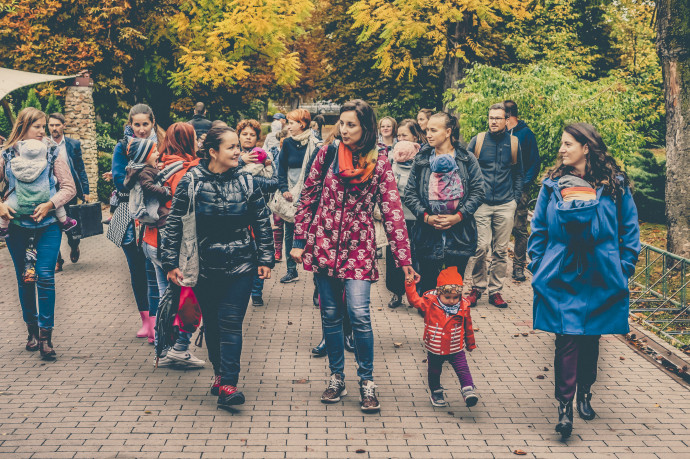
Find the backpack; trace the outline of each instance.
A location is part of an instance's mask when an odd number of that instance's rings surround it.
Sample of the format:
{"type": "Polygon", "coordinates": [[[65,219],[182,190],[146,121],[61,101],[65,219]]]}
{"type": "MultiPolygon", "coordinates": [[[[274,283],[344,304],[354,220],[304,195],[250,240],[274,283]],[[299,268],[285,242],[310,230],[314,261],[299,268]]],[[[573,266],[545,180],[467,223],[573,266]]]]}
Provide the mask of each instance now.
{"type": "MultiPolygon", "coordinates": [[[[510,135],[511,147],[511,165],[516,165],[517,163],[519,140],[516,136],[510,135]]],[[[480,132],[477,136],[474,152],[475,158],[479,159],[480,154],[486,134],[486,132],[480,132]]]]}
{"type": "MultiPolygon", "coordinates": [[[[147,225],[155,225],[159,219],[158,211],[160,206],[160,203],[157,198],[151,196],[149,197],[145,196],[142,188],[138,181],[137,181],[129,194],[129,210],[131,218],[137,220],[141,223],[147,225]]],[[[158,173],[155,179],[156,184],[162,185],[173,175],[183,168],[183,161],[179,161],[169,165],[158,173]]]]}

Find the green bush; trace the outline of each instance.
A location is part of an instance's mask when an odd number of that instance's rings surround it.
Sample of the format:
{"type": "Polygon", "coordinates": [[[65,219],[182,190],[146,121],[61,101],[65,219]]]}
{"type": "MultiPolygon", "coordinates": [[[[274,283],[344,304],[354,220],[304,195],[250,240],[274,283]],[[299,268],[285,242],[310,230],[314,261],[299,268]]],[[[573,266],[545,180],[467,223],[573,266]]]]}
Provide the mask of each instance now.
{"type": "Polygon", "coordinates": [[[28,93],[27,96],[22,105],[21,108],[22,109],[29,107],[33,107],[39,110],[42,110],[42,106],[35,90],[31,89],[28,93]]]}
{"type": "Polygon", "coordinates": [[[112,153],[99,152],[98,157],[98,177],[97,188],[98,200],[105,203],[108,203],[111,195],[115,187],[112,181],[107,181],[102,178],[102,175],[107,172],[111,171],[112,165],[112,153]]]}
{"type": "Polygon", "coordinates": [[[446,91],[445,99],[450,109],[458,113],[461,133],[466,141],[487,128],[487,110],[490,105],[508,99],[516,101],[521,115],[536,135],[542,159],[542,171],[552,166],[556,158],[564,125],[574,122],[589,122],[597,128],[612,154],[617,158],[625,162],[648,142],[653,140],[653,132],[660,115],[639,92],[633,81],[620,76],[609,77],[594,81],[587,81],[565,73],[554,67],[532,65],[520,72],[509,72],[484,65],[475,65],[463,80],[463,88],[446,91]]]}
{"type": "MultiPolygon", "coordinates": [[[[3,107],[0,107],[0,135],[7,138],[11,132],[13,125],[5,114],[5,111],[3,107]]],[[[10,105],[10,109],[14,115],[11,104],[10,105]]]]}
{"type": "Polygon", "coordinates": [[[51,94],[48,99],[45,111],[47,115],[54,113],[63,113],[63,108],[55,94],[51,94]]]}
{"type": "Polygon", "coordinates": [[[659,159],[649,150],[643,150],[632,156],[626,168],[626,171],[633,182],[634,189],[633,197],[637,207],[640,219],[646,222],[655,223],[665,223],[665,183],[666,177],[665,164],[665,160],[659,159]]]}

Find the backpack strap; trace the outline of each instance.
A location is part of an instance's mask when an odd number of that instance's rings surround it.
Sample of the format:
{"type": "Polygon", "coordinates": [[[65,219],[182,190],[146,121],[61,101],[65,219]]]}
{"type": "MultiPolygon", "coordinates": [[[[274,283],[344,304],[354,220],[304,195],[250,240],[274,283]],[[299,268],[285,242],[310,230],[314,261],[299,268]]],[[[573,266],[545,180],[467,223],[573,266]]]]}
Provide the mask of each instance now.
{"type": "Polygon", "coordinates": [[[511,162],[512,166],[517,164],[518,154],[519,140],[516,136],[510,135],[511,149],[511,162]]]}
{"type": "Polygon", "coordinates": [[[480,153],[483,146],[484,140],[485,140],[486,132],[480,132],[477,136],[475,145],[474,150],[474,154],[477,159],[479,159],[480,153]]]}

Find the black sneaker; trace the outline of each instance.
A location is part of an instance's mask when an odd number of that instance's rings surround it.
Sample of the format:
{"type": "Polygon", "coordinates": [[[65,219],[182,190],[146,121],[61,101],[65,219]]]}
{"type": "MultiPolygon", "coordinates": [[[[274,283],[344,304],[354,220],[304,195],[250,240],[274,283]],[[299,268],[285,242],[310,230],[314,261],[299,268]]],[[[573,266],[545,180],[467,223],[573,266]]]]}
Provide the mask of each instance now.
{"type": "Polygon", "coordinates": [[[400,295],[394,294],[393,295],[391,299],[388,304],[388,308],[394,309],[398,307],[402,304],[402,299],[400,295]]]}
{"type": "Polygon", "coordinates": [[[430,396],[430,400],[432,405],[438,407],[443,407],[447,406],[447,402],[445,401],[444,394],[444,388],[440,386],[437,390],[432,390],[430,396]]]}
{"type": "Polygon", "coordinates": [[[286,275],[280,279],[280,283],[287,283],[296,282],[298,279],[298,274],[296,270],[292,271],[288,271],[286,275]]]}
{"type": "Polygon", "coordinates": [[[363,412],[372,412],[380,410],[380,404],[376,396],[376,386],[373,381],[368,380],[366,381],[360,381],[360,407],[363,412]]]}
{"type": "Polygon", "coordinates": [[[257,296],[252,296],[252,302],[253,306],[257,307],[264,306],[264,302],[262,298],[262,296],[257,296]]]}
{"type": "Polygon", "coordinates": [[[244,404],[245,400],[243,393],[238,391],[236,386],[227,385],[223,385],[219,387],[219,393],[217,405],[221,407],[227,407],[244,404]]]}
{"type": "Polygon", "coordinates": [[[322,403],[335,403],[340,401],[343,396],[347,395],[347,391],[342,376],[336,374],[332,374],[328,385],[326,389],[323,393],[321,399],[322,403]]]}

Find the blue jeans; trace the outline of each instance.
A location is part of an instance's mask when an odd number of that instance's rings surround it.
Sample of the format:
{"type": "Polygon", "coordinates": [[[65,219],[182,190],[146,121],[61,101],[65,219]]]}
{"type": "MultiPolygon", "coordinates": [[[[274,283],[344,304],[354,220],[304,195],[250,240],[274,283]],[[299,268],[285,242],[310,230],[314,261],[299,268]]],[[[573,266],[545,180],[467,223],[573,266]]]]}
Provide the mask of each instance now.
{"type": "Polygon", "coordinates": [[[330,370],[332,374],[338,374],[344,377],[344,348],[343,311],[346,309],[352,325],[355,347],[355,357],[358,365],[357,374],[361,380],[373,380],[373,372],[374,340],[370,314],[370,294],[371,282],[362,280],[342,280],[323,275],[317,275],[317,282],[320,298],[322,323],[324,335],[328,353],[330,370]]]}
{"type": "Polygon", "coordinates": [[[138,310],[141,312],[150,310],[147,297],[147,280],[149,276],[147,273],[146,260],[142,252],[137,245],[135,239],[134,223],[132,222],[125,233],[121,247],[126,257],[130,273],[131,283],[138,310]]]}
{"type": "Polygon", "coordinates": [[[54,328],[55,294],[55,284],[54,273],[62,237],[61,230],[57,224],[52,224],[46,227],[37,229],[28,229],[9,224],[9,236],[6,240],[9,251],[14,264],[17,278],[19,298],[23,314],[23,319],[27,324],[38,323],[38,327],[50,329],[54,328]],[[25,267],[25,253],[29,238],[34,234],[37,259],[35,265],[37,280],[35,285],[25,285],[22,278],[25,267]]]}
{"type": "Polygon", "coordinates": [[[149,305],[149,316],[156,316],[160,298],[162,297],[168,286],[167,276],[163,269],[162,264],[158,256],[158,249],[144,242],[142,244],[142,251],[147,260],[146,270],[147,274],[149,305]],[[153,268],[154,276],[151,276],[150,268],[153,268]]]}
{"type": "Polygon", "coordinates": [[[221,376],[221,385],[229,385],[236,386],[239,378],[241,353],[242,349],[242,326],[252,288],[254,273],[247,273],[231,277],[225,276],[200,277],[194,291],[201,308],[203,316],[208,355],[214,369],[214,373],[221,376]]]}
{"type": "Polygon", "coordinates": [[[294,231],[295,227],[294,223],[285,222],[284,225],[285,251],[287,268],[288,272],[291,271],[295,271],[297,268],[297,264],[294,260],[290,255],[290,253],[293,247],[294,231]]]}

